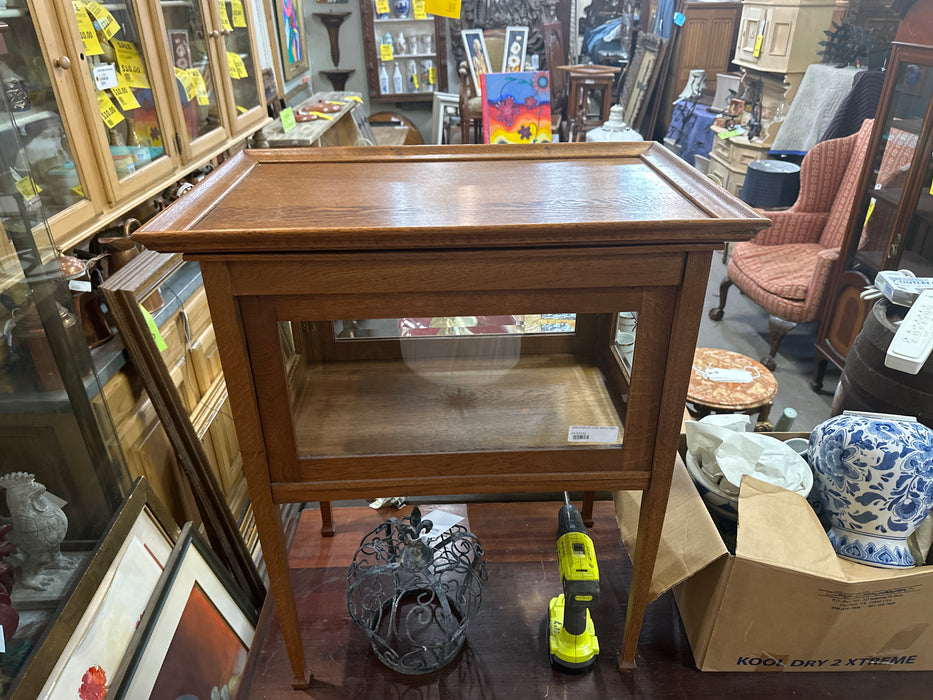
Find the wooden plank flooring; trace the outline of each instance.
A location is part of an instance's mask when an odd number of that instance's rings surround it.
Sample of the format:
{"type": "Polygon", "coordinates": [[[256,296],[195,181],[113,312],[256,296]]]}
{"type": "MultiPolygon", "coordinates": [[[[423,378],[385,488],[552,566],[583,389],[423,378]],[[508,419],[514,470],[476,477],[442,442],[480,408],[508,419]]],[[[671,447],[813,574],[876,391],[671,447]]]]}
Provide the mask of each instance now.
{"type": "MultiPolygon", "coordinates": [[[[783,673],[702,673],[697,670],[672,597],[668,592],[649,606],[642,631],[636,671],[624,674],[617,669],[616,656],[620,647],[631,567],[618,533],[611,502],[598,501],[595,508],[596,524],[592,531],[601,573],[601,596],[593,617],[602,652],[598,663],[585,674],[573,675],[553,670],[548,661],[546,616],[548,600],[560,591],[554,539],[560,502],[477,503],[437,506],[464,516],[484,547],[489,574],[481,609],[469,626],[465,648],[445,669],[423,676],[403,676],[384,667],[370,650],[367,639],[348,617],[344,599],[347,569],[360,540],[384,518],[408,514],[411,508],[374,510],[366,507],[334,508],[336,538],[321,538],[319,511],[303,511],[291,551],[292,573],[306,655],[315,677],[308,691],[292,691],[290,670],[275,614],[254,644],[255,670],[247,696],[252,699],[416,698],[420,700],[505,698],[515,700],[538,698],[578,700],[631,697],[652,698],[717,698],[856,697],[925,698],[933,681],[933,672],[783,673]]],[[[422,515],[433,509],[422,506],[422,515]]]]}

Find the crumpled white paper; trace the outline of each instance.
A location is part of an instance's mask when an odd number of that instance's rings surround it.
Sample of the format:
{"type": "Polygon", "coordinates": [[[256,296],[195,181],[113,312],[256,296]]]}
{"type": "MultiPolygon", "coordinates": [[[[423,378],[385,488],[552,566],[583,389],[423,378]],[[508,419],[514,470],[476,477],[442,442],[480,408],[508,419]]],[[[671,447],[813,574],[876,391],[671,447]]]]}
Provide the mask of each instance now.
{"type": "Polygon", "coordinates": [[[812,471],[804,459],[781,441],[767,434],[744,432],[750,416],[742,414],[714,414],[697,421],[688,421],[685,425],[688,452],[692,455],[703,470],[724,492],[733,495],[738,495],[742,476],[747,474],[756,478],[798,493],[806,497],[812,487],[813,481],[812,471]]]}

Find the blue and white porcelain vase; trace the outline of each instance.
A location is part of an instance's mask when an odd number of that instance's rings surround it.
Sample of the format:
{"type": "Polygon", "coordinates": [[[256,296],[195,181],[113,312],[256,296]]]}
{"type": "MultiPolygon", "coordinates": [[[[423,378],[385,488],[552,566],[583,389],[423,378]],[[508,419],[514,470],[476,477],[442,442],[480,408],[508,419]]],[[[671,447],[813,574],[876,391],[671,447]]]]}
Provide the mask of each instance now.
{"type": "Polygon", "coordinates": [[[397,18],[407,18],[411,7],[410,0],[394,0],[394,10],[397,18]]]}
{"type": "Polygon", "coordinates": [[[892,568],[907,568],[916,565],[907,545],[907,538],[921,523],[933,507],[933,430],[917,422],[851,414],[833,417],[817,426],[811,434],[808,451],[810,464],[814,470],[814,494],[830,524],[828,536],[838,556],[873,566],[892,568]]]}

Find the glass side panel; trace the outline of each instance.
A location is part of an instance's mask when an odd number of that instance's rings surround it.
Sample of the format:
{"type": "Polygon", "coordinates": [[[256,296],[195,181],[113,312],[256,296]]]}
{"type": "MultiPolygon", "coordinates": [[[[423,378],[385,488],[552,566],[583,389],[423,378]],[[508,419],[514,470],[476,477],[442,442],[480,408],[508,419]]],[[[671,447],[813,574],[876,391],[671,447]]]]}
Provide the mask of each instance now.
{"type": "Polygon", "coordinates": [[[906,226],[899,267],[909,269],[920,277],[933,277],[933,154],[927,152],[924,161],[926,167],[920,185],[919,199],[906,226]]]}
{"type": "Polygon", "coordinates": [[[293,418],[300,457],[321,457],[440,453],[509,450],[621,447],[637,316],[632,312],[587,314],[569,313],[470,315],[454,317],[404,317],[393,319],[301,323],[295,326],[300,337],[294,346],[305,349],[298,368],[287,373],[291,377],[293,418]]]}
{"type": "Polygon", "coordinates": [[[881,141],[872,161],[872,178],[868,185],[869,197],[864,206],[864,218],[855,261],[869,273],[875,272],[883,267],[887,259],[897,257],[904,240],[892,240],[895,217],[902,198],[926,110],[933,96],[933,67],[901,62],[895,69],[897,78],[893,99],[883,128],[881,141]]]}
{"type": "MultiPolygon", "coordinates": [[[[0,456],[0,513],[12,519],[0,535],[0,585],[9,597],[1,603],[6,650],[0,657],[0,697],[6,697],[22,677],[33,653],[70,593],[71,586],[84,571],[130,485],[85,336],[38,201],[39,197],[17,190],[6,195],[9,200],[0,213],[0,238],[3,254],[0,282],[0,456]]],[[[0,152],[18,165],[19,176],[37,179],[42,171],[28,167],[36,155],[22,139],[14,111],[0,114],[0,152]]]]}
{"type": "Polygon", "coordinates": [[[200,4],[185,0],[161,0],[160,7],[163,15],[176,78],[176,85],[184,119],[188,140],[193,141],[202,136],[221,127],[218,103],[217,87],[215,83],[204,20],[200,4]]]}
{"type": "Polygon", "coordinates": [[[249,17],[243,0],[218,0],[218,7],[220,14],[228,69],[233,87],[234,103],[238,114],[242,114],[261,104],[256,81],[257,70],[260,70],[258,63],[252,53],[248,25],[249,17]]]}
{"type": "Polygon", "coordinates": [[[83,43],[98,105],[99,117],[103,122],[107,133],[112,163],[117,176],[122,179],[144,169],[165,153],[163,138],[172,132],[161,121],[154,99],[148,66],[156,65],[156,60],[147,60],[148,51],[141,40],[135,8],[129,2],[103,3],[75,0],[71,5],[83,43]]]}
{"type": "MultiPolygon", "coordinates": [[[[85,199],[85,190],[75,166],[71,148],[33,24],[24,8],[0,9],[0,81],[3,89],[2,110],[6,113],[0,121],[0,142],[2,146],[2,176],[0,180],[0,215],[18,217],[17,193],[24,192],[28,198],[26,205],[34,208],[41,202],[47,216],[52,216],[85,199]],[[15,131],[18,138],[7,138],[9,131],[15,131]],[[17,147],[21,140],[23,148],[20,152],[17,147]]],[[[1,254],[6,257],[10,251],[4,250],[1,254]]]]}

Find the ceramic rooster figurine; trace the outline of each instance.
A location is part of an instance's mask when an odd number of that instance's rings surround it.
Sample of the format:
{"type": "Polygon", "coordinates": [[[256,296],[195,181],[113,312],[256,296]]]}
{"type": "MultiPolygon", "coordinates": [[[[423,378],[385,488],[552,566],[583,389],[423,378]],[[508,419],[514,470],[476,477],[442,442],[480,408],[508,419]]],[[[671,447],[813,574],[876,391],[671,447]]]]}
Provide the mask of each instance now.
{"type": "Polygon", "coordinates": [[[19,584],[42,591],[45,587],[42,574],[45,570],[65,568],[65,562],[60,551],[60,545],[66,534],[68,522],[63,510],[49,499],[45,486],[35,481],[35,475],[25,472],[13,472],[0,477],[0,488],[6,489],[6,498],[11,518],[0,518],[4,522],[12,523],[13,530],[8,536],[9,540],[17,546],[23,559],[21,567],[23,576],[19,584]]]}

